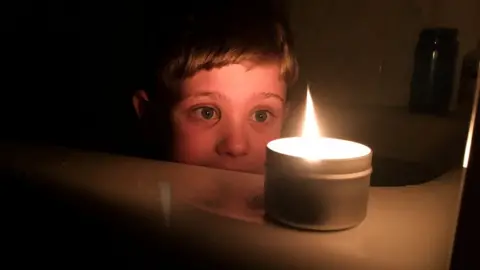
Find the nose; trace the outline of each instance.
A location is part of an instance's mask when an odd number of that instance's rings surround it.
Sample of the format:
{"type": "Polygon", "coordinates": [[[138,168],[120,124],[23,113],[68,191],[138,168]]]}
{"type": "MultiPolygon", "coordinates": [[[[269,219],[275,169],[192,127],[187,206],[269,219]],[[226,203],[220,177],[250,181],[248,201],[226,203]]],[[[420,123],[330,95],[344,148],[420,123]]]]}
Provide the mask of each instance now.
{"type": "Polygon", "coordinates": [[[250,147],[249,143],[248,136],[245,131],[246,129],[242,127],[235,127],[229,126],[224,129],[223,135],[216,145],[216,150],[217,154],[224,156],[239,157],[247,155],[250,147]]]}

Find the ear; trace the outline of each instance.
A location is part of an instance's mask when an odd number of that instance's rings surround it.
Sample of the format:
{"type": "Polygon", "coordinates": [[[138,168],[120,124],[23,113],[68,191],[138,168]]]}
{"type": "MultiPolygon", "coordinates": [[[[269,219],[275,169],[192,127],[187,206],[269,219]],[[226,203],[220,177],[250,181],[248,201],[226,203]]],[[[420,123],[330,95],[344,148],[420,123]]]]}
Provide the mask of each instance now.
{"type": "Polygon", "coordinates": [[[147,93],[143,90],[137,90],[134,94],[132,98],[133,105],[135,110],[138,117],[138,118],[142,118],[146,109],[147,103],[149,101],[147,93]]]}

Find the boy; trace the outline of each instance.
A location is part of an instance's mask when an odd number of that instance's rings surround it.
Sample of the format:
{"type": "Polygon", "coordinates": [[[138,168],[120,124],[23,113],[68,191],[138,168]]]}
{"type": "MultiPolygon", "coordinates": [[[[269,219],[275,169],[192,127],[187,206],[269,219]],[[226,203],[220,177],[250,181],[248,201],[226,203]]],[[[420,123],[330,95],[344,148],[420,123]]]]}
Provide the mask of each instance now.
{"type": "Polygon", "coordinates": [[[155,141],[162,148],[170,146],[170,160],[188,164],[255,173],[263,173],[267,142],[279,137],[286,112],[287,87],[295,82],[297,74],[297,62],[293,52],[291,36],[285,19],[272,6],[260,1],[234,3],[230,1],[219,2],[214,5],[191,6],[192,12],[182,9],[185,18],[179,28],[166,38],[168,44],[162,43],[162,57],[155,64],[155,83],[135,93],[133,97],[133,104],[136,112],[149,136],[149,141],[155,141]],[[168,121],[171,131],[161,130],[157,124],[168,121]],[[165,139],[161,137],[166,135],[172,136],[165,139]]]}

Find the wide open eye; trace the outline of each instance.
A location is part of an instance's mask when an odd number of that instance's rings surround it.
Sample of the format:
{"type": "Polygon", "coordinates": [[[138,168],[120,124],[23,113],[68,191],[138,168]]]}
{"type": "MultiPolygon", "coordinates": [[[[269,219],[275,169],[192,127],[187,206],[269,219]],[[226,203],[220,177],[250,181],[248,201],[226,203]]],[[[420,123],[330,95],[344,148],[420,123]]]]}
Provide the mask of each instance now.
{"type": "Polygon", "coordinates": [[[219,119],[220,117],[220,113],[218,109],[212,107],[206,106],[201,106],[203,107],[198,107],[193,110],[196,118],[206,120],[212,120],[219,119]]]}
{"type": "Polygon", "coordinates": [[[258,122],[262,123],[267,121],[271,117],[271,113],[267,110],[258,110],[254,112],[252,116],[252,120],[258,122]]]}

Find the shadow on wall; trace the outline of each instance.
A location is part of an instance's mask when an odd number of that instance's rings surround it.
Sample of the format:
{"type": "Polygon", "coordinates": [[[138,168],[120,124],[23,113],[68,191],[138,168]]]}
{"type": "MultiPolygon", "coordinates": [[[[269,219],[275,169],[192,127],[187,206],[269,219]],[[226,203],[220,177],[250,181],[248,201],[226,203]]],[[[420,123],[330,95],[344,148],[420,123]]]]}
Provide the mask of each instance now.
{"type": "Polygon", "coordinates": [[[421,184],[435,179],[445,173],[449,169],[443,168],[435,168],[424,163],[409,161],[404,161],[399,159],[374,156],[372,164],[373,172],[371,178],[371,186],[401,186],[421,184]]]}

